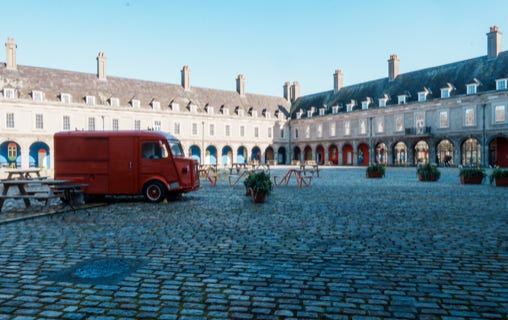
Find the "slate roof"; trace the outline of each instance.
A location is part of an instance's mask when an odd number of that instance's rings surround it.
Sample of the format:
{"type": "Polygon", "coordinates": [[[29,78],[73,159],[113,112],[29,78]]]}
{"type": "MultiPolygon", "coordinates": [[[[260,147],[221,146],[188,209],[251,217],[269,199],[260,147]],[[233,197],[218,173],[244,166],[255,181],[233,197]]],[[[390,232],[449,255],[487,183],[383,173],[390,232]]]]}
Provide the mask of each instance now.
{"type": "Polygon", "coordinates": [[[18,65],[16,70],[8,70],[4,64],[0,64],[0,91],[3,87],[16,89],[17,97],[23,99],[32,99],[31,94],[33,90],[43,91],[47,101],[60,101],[61,93],[71,94],[73,103],[84,103],[86,95],[96,96],[96,105],[109,105],[109,98],[120,98],[120,106],[128,106],[133,98],[139,100],[141,109],[150,109],[152,101],[159,101],[162,109],[167,109],[172,102],[179,104],[181,112],[191,103],[197,106],[199,111],[203,111],[207,104],[214,107],[214,113],[219,113],[221,106],[229,107],[229,114],[233,114],[235,108],[243,109],[246,116],[250,109],[257,110],[260,116],[265,109],[273,114],[281,108],[289,109],[290,103],[281,97],[276,97],[246,93],[243,98],[235,91],[231,91],[194,87],[187,91],[180,85],[108,76],[106,81],[98,79],[96,74],[92,74],[43,68],[18,65]]]}
{"type": "Polygon", "coordinates": [[[496,79],[508,78],[508,51],[503,51],[494,59],[489,59],[485,56],[402,74],[399,74],[395,80],[389,81],[388,77],[363,83],[343,87],[336,93],[332,90],[300,97],[293,104],[291,110],[293,119],[298,111],[304,111],[302,117],[306,117],[307,111],[313,107],[317,110],[325,105],[328,107],[324,114],[332,113],[332,106],[339,106],[339,112],[346,112],[346,105],[356,100],[356,106],[353,110],[361,109],[361,103],[369,96],[372,101],[368,109],[378,108],[378,99],[387,95],[389,99],[387,103],[387,107],[398,104],[398,96],[404,94],[408,95],[406,103],[418,101],[418,92],[424,91],[426,87],[430,92],[427,96],[427,100],[440,99],[441,95],[441,89],[447,87],[449,82],[453,87],[451,97],[466,94],[466,85],[474,83],[476,78],[480,83],[477,89],[477,93],[496,90],[496,79]]]}

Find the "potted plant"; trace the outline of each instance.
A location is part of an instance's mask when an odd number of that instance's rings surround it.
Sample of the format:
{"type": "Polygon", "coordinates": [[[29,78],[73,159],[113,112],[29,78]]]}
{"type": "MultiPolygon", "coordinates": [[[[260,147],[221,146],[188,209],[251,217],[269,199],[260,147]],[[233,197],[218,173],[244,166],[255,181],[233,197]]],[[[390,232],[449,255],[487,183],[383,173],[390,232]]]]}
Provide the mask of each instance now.
{"type": "Polygon", "coordinates": [[[474,168],[475,167],[472,167],[468,168],[461,168],[459,174],[461,184],[481,184],[486,174],[484,169],[478,167],[474,168]]]}
{"type": "Polygon", "coordinates": [[[382,178],[385,174],[385,167],[381,164],[370,164],[366,169],[366,177],[369,178],[382,178]]]}
{"type": "Polygon", "coordinates": [[[439,180],[440,176],[440,172],[436,166],[432,166],[432,165],[428,163],[423,165],[422,165],[417,168],[417,174],[420,181],[435,181],[439,180]]]}
{"type": "Polygon", "coordinates": [[[502,169],[498,167],[496,167],[489,176],[490,182],[491,185],[495,180],[495,185],[498,186],[502,186],[507,187],[508,185],[508,169],[502,169]]]}
{"type": "Polygon", "coordinates": [[[273,183],[271,179],[269,174],[263,171],[258,172],[254,172],[250,173],[244,181],[244,184],[250,195],[254,203],[263,203],[266,197],[273,189],[273,183]]]}

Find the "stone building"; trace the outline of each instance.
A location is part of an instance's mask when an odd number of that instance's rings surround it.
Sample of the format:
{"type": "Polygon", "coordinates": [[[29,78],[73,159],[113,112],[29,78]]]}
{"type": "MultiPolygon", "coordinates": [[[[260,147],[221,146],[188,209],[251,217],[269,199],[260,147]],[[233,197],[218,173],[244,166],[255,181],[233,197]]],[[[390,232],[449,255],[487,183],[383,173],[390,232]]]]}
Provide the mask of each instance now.
{"type": "Polygon", "coordinates": [[[298,161],[314,160],[321,164],[360,165],[376,162],[392,165],[413,165],[428,162],[444,165],[495,165],[508,166],[508,51],[501,52],[501,31],[493,26],[487,34],[487,55],[476,58],[407,73],[400,73],[400,60],[395,54],[388,59],[388,77],[344,87],[341,69],[334,72],[332,90],[301,96],[299,82],[284,83],[282,98],[246,93],[245,76],[238,74],[235,91],[192,87],[190,67],[182,67],[180,85],[108,76],[106,58],[102,51],[97,55],[97,72],[93,74],[17,65],[16,42],[7,38],[5,64],[0,64],[0,163],[2,167],[23,167],[36,166],[52,168],[53,133],[67,130],[163,130],[178,137],[187,153],[204,164],[226,165],[253,160],[282,164],[298,161]]]}
{"type": "Polygon", "coordinates": [[[315,160],[319,163],[330,163],[344,165],[365,165],[376,162],[391,165],[415,165],[428,162],[443,165],[495,165],[508,166],[508,122],[507,118],[508,100],[507,82],[508,78],[508,51],[501,52],[501,32],[494,26],[487,35],[487,55],[480,57],[403,74],[399,72],[400,61],[396,54],[391,55],[388,61],[388,77],[345,87],[341,86],[344,78],[340,69],[334,72],[334,89],[301,97],[291,104],[291,159],[300,161],[315,160]]]}

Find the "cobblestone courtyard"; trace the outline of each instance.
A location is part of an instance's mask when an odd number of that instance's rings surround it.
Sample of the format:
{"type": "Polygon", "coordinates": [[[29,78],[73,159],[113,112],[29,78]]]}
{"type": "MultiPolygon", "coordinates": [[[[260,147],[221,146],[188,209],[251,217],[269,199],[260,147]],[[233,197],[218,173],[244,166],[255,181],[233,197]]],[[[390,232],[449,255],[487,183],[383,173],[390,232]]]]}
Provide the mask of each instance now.
{"type": "MultiPolygon", "coordinates": [[[[417,182],[414,168],[388,168],[385,179],[365,179],[365,168],[324,168],[310,187],[298,188],[294,181],[276,188],[264,205],[255,205],[245,196],[242,183],[231,188],[224,180],[214,187],[204,180],[202,190],[184,196],[183,200],[167,203],[121,202],[107,206],[14,222],[0,224],[0,319],[204,319],[211,318],[246,319],[381,319],[396,318],[419,319],[508,319],[508,189],[487,185],[459,185],[458,169],[443,169],[440,181],[432,183],[417,182]],[[99,269],[110,274],[98,276],[90,269],[99,269]]],[[[272,169],[271,175],[283,175],[285,168],[272,169]]]]}

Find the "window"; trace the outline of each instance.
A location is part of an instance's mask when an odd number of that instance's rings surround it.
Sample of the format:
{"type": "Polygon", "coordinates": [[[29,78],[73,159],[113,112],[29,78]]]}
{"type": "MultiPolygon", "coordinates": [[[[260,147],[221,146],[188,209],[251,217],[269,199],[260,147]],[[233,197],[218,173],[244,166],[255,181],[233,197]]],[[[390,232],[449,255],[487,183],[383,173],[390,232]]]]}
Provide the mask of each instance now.
{"type": "Polygon", "coordinates": [[[213,114],[214,112],[214,108],[212,106],[208,106],[207,109],[207,113],[209,114],[213,114]]]}
{"type": "Polygon", "coordinates": [[[228,137],[230,136],[230,125],[225,125],[225,136],[228,137]]]}
{"type": "Polygon", "coordinates": [[[398,132],[402,132],[404,130],[404,126],[403,115],[399,114],[400,115],[396,115],[395,122],[395,131],[398,132]]]}
{"type": "Polygon", "coordinates": [[[228,114],[229,116],[229,108],[225,107],[221,107],[221,112],[222,114],[227,116],[228,114]]]}
{"type": "Polygon", "coordinates": [[[387,101],[387,99],[385,98],[381,98],[377,101],[379,101],[379,107],[386,107],[387,101]]]}
{"type": "Polygon", "coordinates": [[[333,114],[337,114],[339,109],[339,108],[338,104],[337,106],[333,106],[332,108],[332,112],[333,114]]]}
{"type": "Polygon", "coordinates": [[[38,129],[42,129],[40,130],[44,129],[43,115],[41,114],[36,114],[35,124],[35,128],[38,129]]]}
{"type": "Polygon", "coordinates": [[[6,128],[14,128],[15,126],[14,117],[14,113],[7,113],[6,116],[6,128]]]}
{"type": "Polygon", "coordinates": [[[197,123],[192,123],[192,135],[194,136],[198,135],[198,127],[197,123]]]}
{"type": "Polygon", "coordinates": [[[325,114],[325,110],[327,109],[323,108],[320,108],[319,110],[319,114],[320,116],[324,116],[325,114]]]}
{"type": "Polygon", "coordinates": [[[140,107],[140,100],[134,99],[132,99],[131,102],[131,106],[136,109],[139,109],[140,107]]]}
{"type": "Polygon", "coordinates": [[[422,92],[418,92],[418,101],[420,102],[424,102],[428,99],[426,99],[427,95],[427,92],[423,91],[422,92]]]}
{"type": "Polygon", "coordinates": [[[345,120],[344,125],[344,134],[346,135],[350,135],[351,133],[350,120],[345,120]]]}
{"type": "Polygon", "coordinates": [[[506,117],[505,114],[505,106],[503,105],[497,105],[499,106],[495,106],[495,122],[497,123],[501,123],[505,122],[506,117]]]}
{"type": "Polygon", "coordinates": [[[298,139],[299,135],[299,132],[297,128],[295,128],[295,139],[298,139]]]}
{"type": "Polygon", "coordinates": [[[134,123],[134,129],[139,131],[140,129],[141,131],[141,124],[140,120],[135,120],[134,123]]]}
{"type": "Polygon", "coordinates": [[[451,89],[449,88],[442,88],[441,91],[441,98],[448,98],[450,97],[450,93],[451,89]]]}
{"type": "Polygon", "coordinates": [[[310,126],[308,126],[310,125],[306,126],[305,131],[305,138],[309,139],[310,137],[310,126]]]}
{"type": "Polygon", "coordinates": [[[416,129],[416,133],[418,134],[422,134],[424,133],[425,121],[425,113],[423,112],[418,112],[420,113],[416,113],[415,117],[416,129]]]}
{"type": "Polygon", "coordinates": [[[60,98],[61,98],[61,102],[65,104],[69,104],[72,103],[72,96],[70,94],[66,93],[61,93],[60,98]]]}
{"type": "MultiPolygon", "coordinates": [[[[165,144],[161,141],[157,142],[144,142],[141,149],[143,159],[154,159],[152,160],[167,158],[169,154],[168,150],[165,144]]],[[[172,145],[171,147],[172,151],[176,150],[180,150],[182,148],[177,147],[174,149],[172,145]]],[[[177,151],[176,154],[174,152],[173,155],[179,155],[180,151],[177,151]]]]}
{"type": "Polygon", "coordinates": [[[95,96],[86,96],[85,99],[85,103],[88,105],[95,105],[95,96]]]}
{"type": "Polygon", "coordinates": [[[254,127],[254,137],[257,138],[259,137],[259,129],[258,127],[254,127]]]}
{"type": "Polygon", "coordinates": [[[268,129],[267,132],[267,137],[270,138],[272,137],[272,128],[270,127],[266,128],[268,129]]]}
{"type": "Polygon", "coordinates": [[[271,118],[271,113],[269,111],[265,111],[264,116],[265,114],[265,118],[271,118]]]}
{"type": "Polygon", "coordinates": [[[366,119],[362,119],[361,121],[360,119],[360,134],[365,135],[367,132],[366,128],[367,126],[366,122],[368,121],[366,119]]]}
{"type": "Polygon", "coordinates": [[[215,129],[214,124],[210,124],[209,127],[209,134],[210,136],[214,136],[214,133],[215,129]]]}
{"type": "Polygon", "coordinates": [[[170,106],[171,110],[176,112],[180,111],[180,105],[176,103],[171,103],[170,106]]]}
{"type": "Polygon", "coordinates": [[[159,120],[155,120],[154,123],[154,130],[157,131],[161,131],[161,126],[162,128],[161,121],[159,120]]]}
{"type": "Polygon", "coordinates": [[[243,137],[244,137],[245,133],[245,127],[244,126],[240,126],[240,136],[243,137]]]}
{"type": "Polygon", "coordinates": [[[369,108],[370,100],[364,100],[366,101],[362,101],[362,110],[367,110],[369,108]]]}
{"type": "Polygon", "coordinates": [[[12,88],[4,88],[3,90],[4,98],[9,99],[14,99],[15,97],[15,90],[12,88]]]}
{"type": "Polygon", "coordinates": [[[284,138],[284,128],[281,128],[280,131],[280,138],[284,138]]]}
{"type": "Polygon", "coordinates": [[[252,110],[252,114],[251,112],[252,117],[257,117],[257,110],[252,110]]]}
{"type": "Polygon", "coordinates": [[[398,98],[398,103],[399,105],[404,104],[406,104],[407,95],[399,95],[398,98]]]}
{"type": "Polygon", "coordinates": [[[467,95],[473,95],[477,93],[477,84],[468,84],[466,85],[467,91],[467,95]]]}
{"type": "Polygon", "coordinates": [[[119,107],[120,103],[119,98],[110,98],[110,105],[113,107],[119,107]]]}
{"type": "Polygon", "coordinates": [[[508,87],[508,79],[500,79],[496,80],[496,90],[506,90],[508,87]]]}
{"type": "Polygon", "coordinates": [[[112,122],[112,130],[114,131],[118,131],[119,129],[119,120],[117,119],[113,119],[112,122]]]}
{"type": "Polygon", "coordinates": [[[465,126],[475,126],[476,121],[475,118],[475,112],[474,108],[466,108],[465,113],[465,126]]]}
{"type": "Polygon", "coordinates": [[[42,102],[44,99],[44,95],[42,91],[41,91],[36,90],[32,91],[32,99],[33,101],[42,102]]]}
{"type": "Polygon", "coordinates": [[[301,109],[300,111],[296,113],[296,119],[301,119],[301,117],[303,113],[303,112],[301,109]]]}
{"type": "Polygon", "coordinates": [[[351,112],[353,107],[353,104],[346,104],[347,110],[346,108],[347,112],[351,112]]]}
{"type": "Polygon", "coordinates": [[[174,134],[178,134],[176,135],[180,134],[180,124],[179,122],[175,122],[174,125],[174,134]]]}
{"type": "Polygon", "coordinates": [[[379,133],[383,133],[384,131],[384,118],[382,117],[378,118],[377,119],[377,132],[379,133]]]}
{"type": "Polygon", "coordinates": [[[240,108],[237,112],[237,115],[240,117],[244,116],[244,110],[240,110],[240,108]]]}
{"type": "Polygon", "coordinates": [[[95,131],[95,118],[93,117],[89,117],[88,120],[88,130],[91,131],[95,131]]]}
{"type": "Polygon", "coordinates": [[[156,100],[152,101],[152,109],[155,110],[160,110],[160,102],[158,101],[154,101],[156,100]]]}
{"type": "Polygon", "coordinates": [[[8,158],[12,159],[16,159],[18,154],[17,145],[16,143],[12,143],[12,142],[8,144],[7,148],[8,148],[7,152],[8,158]]]}
{"type": "Polygon", "coordinates": [[[441,111],[440,114],[440,128],[448,128],[449,124],[448,119],[448,111],[441,111]]]}
{"type": "Polygon", "coordinates": [[[308,111],[307,112],[307,117],[310,118],[312,117],[313,113],[314,112],[310,110],[308,111]]]}
{"type": "Polygon", "coordinates": [[[329,129],[330,127],[330,136],[334,137],[335,135],[336,137],[336,127],[335,123],[331,123],[329,129]]]}
{"type": "Polygon", "coordinates": [[[70,129],[70,117],[68,116],[63,116],[63,130],[65,131],[69,131],[70,129]]]}
{"type": "Polygon", "coordinates": [[[319,124],[317,128],[317,134],[318,138],[322,138],[322,130],[323,132],[322,124],[319,124]]]}

